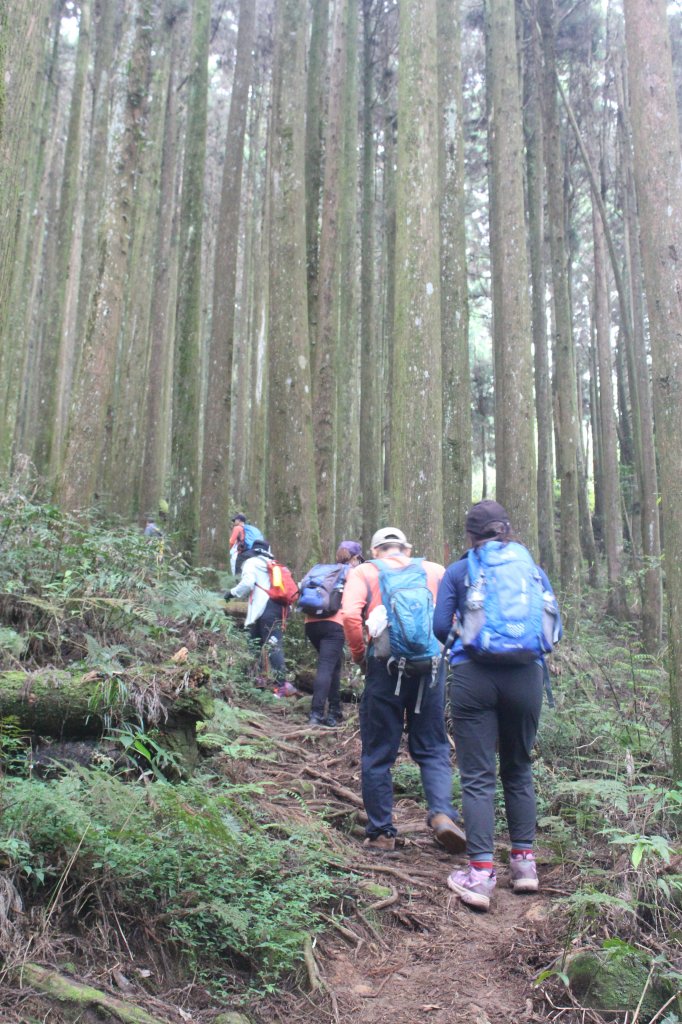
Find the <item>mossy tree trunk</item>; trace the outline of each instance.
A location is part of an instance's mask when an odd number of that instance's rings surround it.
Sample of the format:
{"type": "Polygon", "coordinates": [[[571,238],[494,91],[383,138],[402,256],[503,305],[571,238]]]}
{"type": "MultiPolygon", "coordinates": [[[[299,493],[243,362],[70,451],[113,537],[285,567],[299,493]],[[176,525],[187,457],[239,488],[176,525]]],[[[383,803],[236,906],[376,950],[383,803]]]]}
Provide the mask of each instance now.
{"type": "Polygon", "coordinates": [[[270,232],[268,322],[268,362],[267,529],[276,554],[280,552],[300,571],[319,559],[320,548],[316,509],[316,490],[312,421],[310,355],[306,285],[305,185],[304,147],[305,43],[307,24],[307,6],[304,0],[282,0],[276,7],[272,110],[269,142],[270,160],[268,211],[270,232]]]}
{"type": "MultiPolygon", "coordinates": [[[[325,558],[330,557],[334,546],[337,455],[339,440],[337,428],[337,385],[339,370],[340,274],[341,188],[344,114],[343,99],[348,53],[347,30],[347,0],[335,0],[331,44],[329,95],[324,144],[324,176],[322,193],[317,306],[318,323],[312,348],[313,429],[315,440],[315,462],[317,493],[317,513],[322,549],[325,558]]],[[[348,330],[348,324],[343,324],[343,331],[348,330]]]]}
{"type": "Polygon", "coordinates": [[[442,464],[442,347],[441,336],[439,182],[438,138],[439,132],[436,0],[404,0],[399,11],[399,58],[395,281],[395,328],[391,393],[390,518],[415,542],[415,553],[440,561],[444,558],[442,464]]]}
{"type": "Polygon", "coordinates": [[[204,431],[201,487],[199,557],[202,563],[223,566],[229,563],[228,541],[230,530],[229,501],[229,462],[236,286],[244,146],[249,88],[252,77],[253,60],[252,52],[255,24],[255,4],[250,0],[241,0],[235,65],[226,140],[215,255],[211,330],[208,358],[208,376],[204,431]]]}
{"type": "Polygon", "coordinates": [[[376,206],[376,159],[374,114],[375,100],[373,66],[376,49],[374,22],[376,11],[374,0],[362,0],[362,91],[361,222],[360,310],[361,356],[360,377],[362,381],[360,419],[362,426],[362,441],[359,459],[360,488],[362,496],[362,539],[366,548],[379,521],[383,491],[382,452],[382,368],[375,264],[376,206]]]}
{"type": "Polygon", "coordinates": [[[179,233],[179,269],[174,354],[170,502],[171,520],[178,548],[188,559],[193,557],[199,529],[199,429],[200,415],[202,236],[204,208],[204,174],[206,151],[208,60],[211,5],[209,0],[194,0],[192,10],[191,55],[179,233]]]}
{"type": "Polygon", "coordinates": [[[537,4],[535,1],[525,21],[524,104],[524,126],[526,149],[526,176],[532,307],[532,329],[535,382],[535,412],[537,428],[537,472],[538,548],[540,562],[551,579],[558,570],[554,518],[554,489],[553,416],[549,358],[546,295],[547,283],[545,245],[545,208],[544,141],[541,102],[541,63],[540,38],[537,23],[537,4]]]}
{"type": "Polygon", "coordinates": [[[542,87],[545,152],[551,264],[551,279],[554,321],[553,351],[556,453],[561,492],[560,501],[560,571],[561,587],[569,625],[571,620],[571,610],[579,608],[581,563],[579,508],[578,451],[580,444],[575,359],[567,265],[567,248],[564,209],[564,169],[557,94],[555,46],[555,0],[540,0],[537,8],[542,35],[544,66],[542,87]]]}
{"type": "Polygon", "coordinates": [[[515,23],[515,5],[513,0],[490,0],[486,5],[487,81],[489,118],[488,135],[489,159],[490,224],[493,297],[493,340],[495,383],[495,429],[496,497],[507,509],[518,535],[530,549],[537,549],[537,486],[534,430],[533,372],[523,185],[523,141],[515,23]]]}
{"type": "Polygon", "coordinates": [[[680,138],[665,0],[625,0],[624,8],[634,151],[634,169],[640,217],[642,253],[651,345],[657,449],[660,467],[670,664],[670,695],[674,778],[682,780],[682,516],[682,472],[678,445],[682,434],[682,271],[679,264],[682,251],[682,169],[680,163],[680,138]]]}

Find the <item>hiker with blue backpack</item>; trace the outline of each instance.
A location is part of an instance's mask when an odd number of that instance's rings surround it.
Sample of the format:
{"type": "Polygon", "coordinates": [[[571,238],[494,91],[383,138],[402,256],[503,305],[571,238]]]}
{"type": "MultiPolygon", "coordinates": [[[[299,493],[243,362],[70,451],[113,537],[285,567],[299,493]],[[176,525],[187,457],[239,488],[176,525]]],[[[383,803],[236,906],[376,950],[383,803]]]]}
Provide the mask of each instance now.
{"type": "Polygon", "coordinates": [[[232,519],[233,526],[229,540],[230,560],[232,575],[239,575],[247,552],[252,550],[255,542],[264,540],[261,530],[253,524],[248,523],[246,517],[243,513],[238,513],[232,519]]]}
{"type": "Polygon", "coordinates": [[[362,563],[362,545],[356,541],[342,541],[337,550],[335,564],[316,564],[306,575],[299,585],[300,594],[297,607],[305,614],[305,634],[318,653],[317,669],[314,681],[309,725],[315,727],[336,727],[342,720],[340,693],[340,683],[345,640],[342,622],[341,602],[347,576],[351,569],[362,563]]]}
{"type": "Polygon", "coordinates": [[[460,818],[452,803],[452,778],[449,743],[444,719],[444,683],[439,669],[440,646],[432,630],[433,606],[444,566],[411,556],[412,548],[402,531],[392,526],[377,530],[371,540],[372,559],[352,570],[345,584],[342,605],[344,632],[353,660],[365,670],[365,685],[360,704],[361,762],[362,797],[368,818],[365,845],[377,851],[395,850],[397,830],[393,821],[393,788],[391,770],[398,754],[404,729],[407,724],[409,754],[419,767],[428,809],[427,821],[438,843],[453,854],[465,849],[465,835],[456,823],[460,818]]]}
{"type": "Polygon", "coordinates": [[[474,505],[467,514],[465,525],[471,547],[459,560],[448,567],[440,583],[434,617],[434,632],[448,650],[451,667],[450,701],[451,719],[462,789],[462,804],[467,838],[468,868],[451,872],[446,882],[465,904],[486,911],[497,882],[494,866],[494,809],[497,750],[511,846],[509,867],[510,885],[515,893],[536,892],[539,884],[533,850],[536,824],[536,805],[531,760],[542,704],[546,655],[562,635],[559,608],[547,576],[523,545],[513,540],[510,520],[504,508],[497,501],[485,500],[474,505]]]}

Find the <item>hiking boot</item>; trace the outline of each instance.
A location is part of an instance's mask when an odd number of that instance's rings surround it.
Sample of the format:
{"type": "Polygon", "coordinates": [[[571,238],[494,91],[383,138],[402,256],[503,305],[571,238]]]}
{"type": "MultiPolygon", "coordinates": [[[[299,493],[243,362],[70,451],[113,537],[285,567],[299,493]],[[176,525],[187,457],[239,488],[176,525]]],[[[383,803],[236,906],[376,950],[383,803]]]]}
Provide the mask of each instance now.
{"type": "Polygon", "coordinates": [[[429,823],[434,832],[435,841],[450,853],[455,854],[465,852],[466,848],[466,837],[464,832],[449,816],[444,813],[439,813],[432,816],[429,823]]]}
{"type": "Polygon", "coordinates": [[[344,721],[344,716],[342,711],[340,707],[335,706],[329,708],[328,716],[328,720],[333,720],[335,725],[340,723],[344,721]]]}
{"type": "Polygon", "coordinates": [[[363,846],[370,849],[385,852],[391,852],[395,850],[396,844],[395,836],[385,833],[381,833],[374,837],[369,837],[364,840],[363,846]]]}
{"type": "Polygon", "coordinates": [[[496,875],[495,870],[479,869],[470,866],[465,870],[452,871],[447,880],[448,887],[458,895],[463,903],[487,912],[490,904],[490,900],[496,884],[496,875]]]}
{"type": "Polygon", "coordinates": [[[531,850],[517,854],[512,854],[510,858],[510,886],[515,893],[537,892],[539,887],[535,858],[531,850]]]}
{"type": "Polygon", "coordinates": [[[308,725],[312,727],[324,727],[328,725],[328,720],[324,718],[320,715],[316,713],[311,713],[308,721],[308,725]]]}
{"type": "Polygon", "coordinates": [[[324,721],[324,724],[329,727],[332,728],[338,727],[343,721],[342,716],[330,713],[324,721]]]}

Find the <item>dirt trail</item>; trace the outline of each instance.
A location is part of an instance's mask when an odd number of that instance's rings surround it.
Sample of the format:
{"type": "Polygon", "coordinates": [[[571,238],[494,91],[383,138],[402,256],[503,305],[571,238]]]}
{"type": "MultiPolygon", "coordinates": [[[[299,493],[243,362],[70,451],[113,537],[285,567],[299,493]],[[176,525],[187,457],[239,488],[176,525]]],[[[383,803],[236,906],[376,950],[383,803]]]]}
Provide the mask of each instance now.
{"type": "MultiPolygon", "coordinates": [[[[508,887],[507,870],[500,864],[496,893],[489,913],[478,913],[466,907],[446,887],[446,877],[455,864],[465,864],[437,847],[426,824],[424,810],[412,800],[397,800],[395,820],[405,845],[394,854],[368,853],[361,840],[334,832],[334,845],[340,845],[361,878],[393,890],[385,906],[372,910],[372,904],[384,902],[374,891],[361,901],[343,900],[345,935],[333,927],[317,942],[313,955],[322,982],[308,993],[282,992],[257,1008],[256,1015],[259,1021],[352,1021],[356,1024],[413,1024],[418,1020],[438,1024],[513,1024],[548,1019],[546,1013],[534,1008],[533,978],[550,956],[549,919],[555,870],[538,852],[540,876],[546,890],[536,895],[516,896],[508,887]]],[[[351,714],[341,730],[280,729],[278,739],[299,752],[299,757],[285,756],[280,766],[280,780],[302,780],[309,807],[319,808],[328,800],[327,821],[336,807],[336,821],[343,821],[339,809],[352,794],[358,806],[360,746],[356,715],[351,714]]]]}

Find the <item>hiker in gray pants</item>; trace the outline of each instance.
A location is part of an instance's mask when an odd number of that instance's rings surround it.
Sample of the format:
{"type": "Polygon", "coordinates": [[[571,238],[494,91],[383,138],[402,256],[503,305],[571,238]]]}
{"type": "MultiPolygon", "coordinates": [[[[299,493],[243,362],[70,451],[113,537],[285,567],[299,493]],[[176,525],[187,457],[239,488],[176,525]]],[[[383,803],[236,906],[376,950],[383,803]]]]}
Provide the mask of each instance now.
{"type": "MultiPolygon", "coordinates": [[[[536,822],[536,806],[531,760],[542,705],[544,668],[541,657],[527,664],[482,663],[471,658],[457,635],[451,652],[452,679],[450,693],[452,727],[462,787],[462,806],[467,837],[468,869],[451,872],[447,885],[460,896],[463,903],[487,911],[496,882],[494,866],[494,806],[496,783],[496,754],[499,750],[500,773],[511,845],[510,882],[515,893],[534,892],[539,888],[533,848],[536,822]]],[[[443,644],[449,641],[454,620],[461,626],[472,605],[467,606],[470,583],[467,554],[447,568],[439,588],[434,617],[434,633],[443,644]]],[[[473,550],[490,541],[511,542],[511,527],[505,509],[495,501],[485,500],[473,506],[466,518],[466,528],[473,550]]],[[[546,595],[553,598],[552,588],[544,572],[538,568],[539,580],[546,595]]],[[[562,633],[557,611],[557,637],[562,633]]]]}

